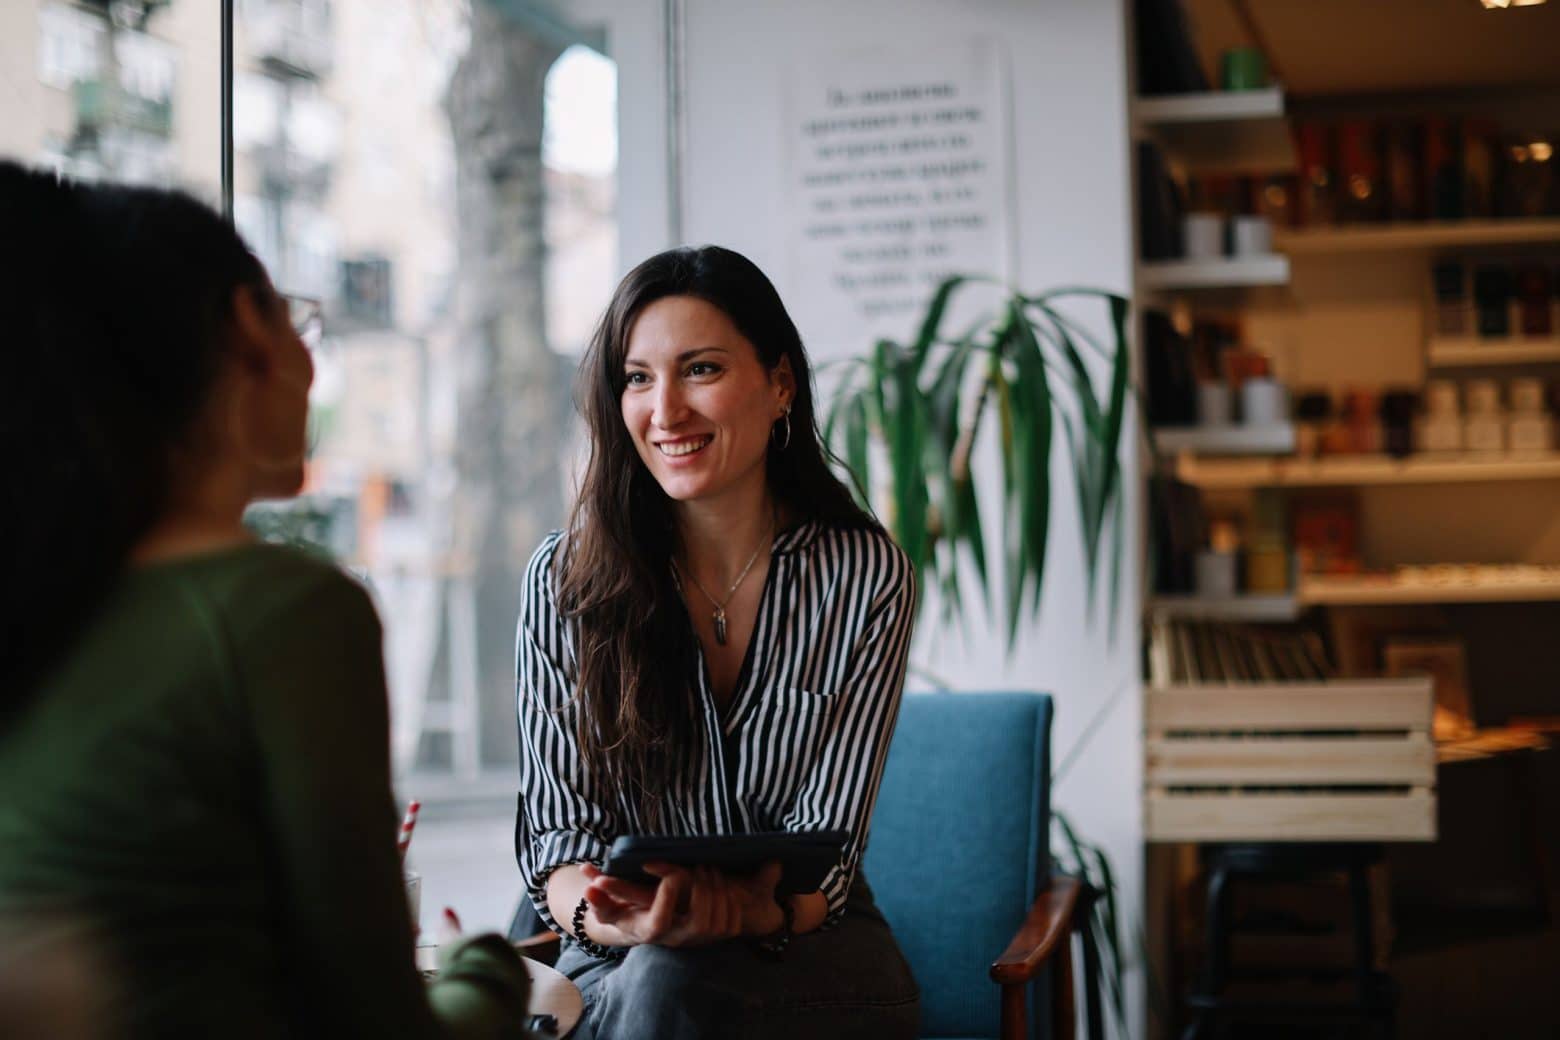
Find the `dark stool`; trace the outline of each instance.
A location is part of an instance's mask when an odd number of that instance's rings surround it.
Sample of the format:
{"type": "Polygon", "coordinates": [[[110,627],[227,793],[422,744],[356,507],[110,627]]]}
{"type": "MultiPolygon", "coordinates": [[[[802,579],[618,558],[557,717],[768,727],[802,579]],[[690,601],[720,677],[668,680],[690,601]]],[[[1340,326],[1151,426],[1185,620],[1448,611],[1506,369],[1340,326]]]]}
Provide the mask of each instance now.
{"type": "Polygon", "coordinates": [[[1276,1023],[1359,1024],[1373,1027],[1381,1037],[1393,1036],[1397,991],[1390,977],[1374,970],[1371,899],[1367,869],[1382,859],[1382,846],[1371,844],[1270,844],[1205,845],[1202,851],[1208,873],[1206,970],[1201,988],[1187,998],[1195,1017],[1182,1036],[1187,1040],[1219,1035],[1225,1023],[1241,1020],[1276,1023]],[[1323,1003],[1292,1002],[1235,998],[1225,994],[1231,978],[1232,888],[1237,878],[1254,881],[1303,880],[1340,872],[1348,878],[1353,942],[1353,999],[1323,1003]]]}

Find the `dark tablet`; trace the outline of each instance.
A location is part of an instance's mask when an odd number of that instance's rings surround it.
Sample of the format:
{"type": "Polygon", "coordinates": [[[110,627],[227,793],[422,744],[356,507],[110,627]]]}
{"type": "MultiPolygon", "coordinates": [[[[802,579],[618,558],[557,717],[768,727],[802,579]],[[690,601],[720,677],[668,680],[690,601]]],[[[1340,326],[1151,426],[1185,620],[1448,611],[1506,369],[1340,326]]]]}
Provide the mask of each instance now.
{"type": "Polygon", "coordinates": [[[624,836],[617,838],[610,849],[604,868],[605,874],[642,884],[655,885],[659,879],[642,871],[643,864],[660,862],[683,866],[709,866],[733,873],[750,872],[773,860],[783,865],[779,889],[793,894],[817,891],[830,868],[838,862],[849,832],[842,830],[800,832],[771,832],[735,835],[689,836],[624,836]]]}

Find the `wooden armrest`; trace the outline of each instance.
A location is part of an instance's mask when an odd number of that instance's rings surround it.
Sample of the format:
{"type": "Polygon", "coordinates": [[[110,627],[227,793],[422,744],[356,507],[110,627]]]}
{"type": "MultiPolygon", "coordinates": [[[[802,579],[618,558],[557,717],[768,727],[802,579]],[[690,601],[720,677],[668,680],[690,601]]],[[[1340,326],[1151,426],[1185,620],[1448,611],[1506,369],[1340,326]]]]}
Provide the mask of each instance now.
{"type": "Polygon", "coordinates": [[[520,940],[513,941],[512,945],[519,954],[550,966],[555,963],[561,951],[561,938],[553,931],[542,931],[520,940]]]}
{"type": "Polygon", "coordinates": [[[1029,982],[1036,976],[1060,945],[1068,941],[1081,891],[1079,881],[1070,878],[1058,876],[1053,878],[1048,888],[1039,894],[1026,919],[1007,949],[990,967],[990,978],[1003,986],[1029,982]]]}

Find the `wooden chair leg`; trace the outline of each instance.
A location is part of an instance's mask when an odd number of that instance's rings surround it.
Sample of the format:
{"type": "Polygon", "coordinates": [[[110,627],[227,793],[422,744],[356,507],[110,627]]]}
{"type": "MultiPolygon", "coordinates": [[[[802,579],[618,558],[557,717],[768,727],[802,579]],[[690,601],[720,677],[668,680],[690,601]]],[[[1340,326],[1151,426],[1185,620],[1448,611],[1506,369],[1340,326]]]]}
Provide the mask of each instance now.
{"type": "Polygon", "coordinates": [[[1000,1027],[1001,1040],[1025,1040],[1027,1035],[1026,984],[1011,984],[1003,986],[1001,991],[1002,997],[1000,1027]]]}
{"type": "Polygon", "coordinates": [[[1052,985],[1052,1037],[1056,1040],[1074,1040],[1076,1025],[1072,952],[1070,936],[1058,949],[1053,960],[1052,985]]]}
{"type": "MultiPolygon", "coordinates": [[[[1076,1022],[1071,941],[1070,937],[1059,945],[1050,962],[1052,991],[1051,1008],[1051,1037],[1055,1040],[1076,1040],[1076,1022]]],[[[1019,983],[1001,987],[1000,1040],[1027,1040],[1028,1034],[1026,993],[1029,984],[1019,983]]]]}

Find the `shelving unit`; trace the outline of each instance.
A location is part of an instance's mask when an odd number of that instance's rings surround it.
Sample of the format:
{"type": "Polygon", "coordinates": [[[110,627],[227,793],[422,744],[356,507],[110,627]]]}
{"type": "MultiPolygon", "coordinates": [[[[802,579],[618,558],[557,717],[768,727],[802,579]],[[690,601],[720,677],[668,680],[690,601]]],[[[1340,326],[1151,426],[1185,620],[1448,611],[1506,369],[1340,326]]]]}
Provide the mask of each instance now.
{"type": "Polygon", "coordinates": [[[1479,220],[1343,226],[1285,231],[1274,229],[1274,248],[1292,257],[1319,256],[1367,252],[1431,253],[1444,249],[1529,244],[1560,244],[1560,218],[1479,220]]]}
{"type": "Polygon", "coordinates": [[[1259,90],[1199,93],[1137,98],[1132,105],[1133,121],[1138,130],[1154,139],[1191,174],[1246,170],[1292,170],[1298,165],[1286,116],[1284,94],[1279,86],[1259,90]]]}
{"type": "Polygon", "coordinates": [[[1290,279],[1290,264],[1287,257],[1277,254],[1253,257],[1227,257],[1205,260],[1178,260],[1145,262],[1139,266],[1139,280],[1142,288],[1157,291],[1237,289],[1287,286],[1290,279]]]}
{"type": "Polygon", "coordinates": [[[1468,337],[1453,338],[1432,338],[1426,346],[1426,359],[1429,366],[1442,368],[1522,365],[1560,363],[1560,340],[1549,338],[1525,340],[1521,338],[1495,341],[1468,337]]]}
{"type": "Polygon", "coordinates": [[[1177,476],[1181,481],[1208,490],[1231,490],[1272,487],[1329,487],[1406,484],[1439,484],[1560,479],[1560,452],[1529,456],[1517,455],[1486,457],[1464,455],[1446,456],[1423,455],[1400,459],[1382,455],[1325,457],[1316,459],[1204,459],[1188,454],[1177,461],[1177,476]]]}
{"type": "Polygon", "coordinates": [[[1523,581],[1517,580],[1451,585],[1407,584],[1384,578],[1309,576],[1302,580],[1298,599],[1305,606],[1371,606],[1541,602],[1560,601],[1560,579],[1523,581]]]}
{"type": "Polygon", "coordinates": [[[1253,623],[1275,623],[1291,621],[1300,616],[1302,606],[1294,595],[1244,595],[1230,598],[1190,596],[1155,596],[1150,605],[1151,612],[1164,617],[1182,620],[1212,620],[1253,623]]]}
{"type": "MultiPolygon", "coordinates": [[[[1194,842],[1436,841],[1439,785],[1461,779],[1437,773],[1434,685],[1447,684],[1446,706],[1475,701],[1482,721],[1529,713],[1554,687],[1556,669],[1543,643],[1550,602],[1560,603],[1560,549],[1549,518],[1560,514],[1560,454],[1293,458],[1290,449],[1229,442],[1229,431],[1160,430],[1156,445],[1184,486],[1155,500],[1177,523],[1150,533],[1177,555],[1208,548],[1187,535],[1202,523],[1222,548],[1232,527],[1261,564],[1275,533],[1356,558],[1376,574],[1299,578],[1292,596],[1166,597],[1151,601],[1149,642],[1171,630],[1183,656],[1166,668],[1149,659],[1142,691],[1146,957],[1171,1010],[1145,1026],[1150,1040],[1172,1040],[1197,1016],[1190,994],[1206,908],[1194,842]],[[1240,641],[1324,641],[1336,665],[1353,677],[1412,666],[1418,641],[1436,679],[1353,678],[1329,683],[1224,682],[1228,669],[1184,668],[1187,641],[1195,659],[1240,641]],[[1511,563],[1509,567],[1445,565],[1457,560],[1511,563]]],[[[1493,150],[1518,131],[1551,134],[1556,90],[1542,39],[1553,40],[1558,4],[1539,8],[1542,27],[1466,0],[1405,16],[1368,4],[1288,5],[1179,0],[1189,26],[1185,37],[1152,21],[1127,38],[1145,53],[1137,74],[1158,85],[1193,58],[1209,83],[1222,73],[1220,57],[1234,47],[1258,47],[1285,79],[1285,91],[1136,99],[1131,106],[1133,134],[1159,144],[1164,159],[1146,154],[1138,175],[1254,174],[1242,197],[1320,218],[1312,182],[1302,174],[1289,198],[1264,173],[1299,172],[1290,131],[1312,123],[1332,137],[1329,192],[1358,192],[1362,164],[1340,162],[1338,143],[1372,120],[1426,138],[1442,120],[1461,122],[1462,146],[1486,136],[1493,150]]],[[[1281,272],[1141,263],[1132,286],[1140,307],[1159,307],[1198,353],[1190,374],[1179,357],[1142,352],[1162,394],[1183,395],[1225,346],[1262,353],[1295,398],[1326,392],[1358,414],[1368,394],[1423,388],[1425,378],[1496,378],[1507,401],[1512,377],[1560,378],[1560,338],[1439,338],[1434,263],[1455,258],[1465,266],[1463,331],[1478,328],[1473,278],[1479,264],[1560,263],[1560,217],[1274,227],[1281,272]]],[[[1475,144],[1471,179],[1458,155],[1456,176],[1475,189],[1471,211],[1508,212],[1510,183],[1491,179],[1487,209],[1477,189],[1483,154],[1475,144]]],[[[1310,967],[1303,934],[1276,935],[1282,968],[1310,967]]],[[[1151,180],[1135,215],[1158,220],[1175,207],[1151,180]]],[[[1525,823],[1504,801],[1481,808],[1480,827],[1525,823]]],[[[1448,798],[1446,838],[1459,842],[1468,802],[1448,798]]],[[[1394,137],[1377,171],[1389,199],[1401,199],[1386,173],[1402,152],[1394,137]]],[[[1304,982],[1280,991],[1276,974],[1259,997],[1311,998],[1304,982]]],[[[1232,193],[1216,183],[1195,195],[1228,212],[1232,193]]],[[[1458,757],[1501,753],[1506,745],[1489,739],[1458,757]]],[[[1395,900],[1375,892],[1377,917],[1389,916],[1395,900]]],[[[1171,237],[1150,223],[1152,249],[1163,250],[1171,237]]],[[[1230,962],[1259,966],[1236,941],[1230,962]]],[[[1510,328],[1520,331],[1522,307],[1513,293],[1510,328]]],[[[1454,190],[1440,166],[1431,193],[1454,190]]],[[[1271,901],[1294,918],[1292,893],[1271,901]]],[[[1254,892],[1247,897],[1254,920],[1266,907],[1254,892]]],[[[1195,561],[1177,557],[1173,574],[1182,575],[1195,561]]]]}
{"type": "Polygon", "coordinates": [[[1194,453],[1205,455],[1279,455],[1293,453],[1296,444],[1294,427],[1290,422],[1269,426],[1230,425],[1225,426],[1159,427],[1154,430],[1154,440],[1160,454],[1194,453]]]}

